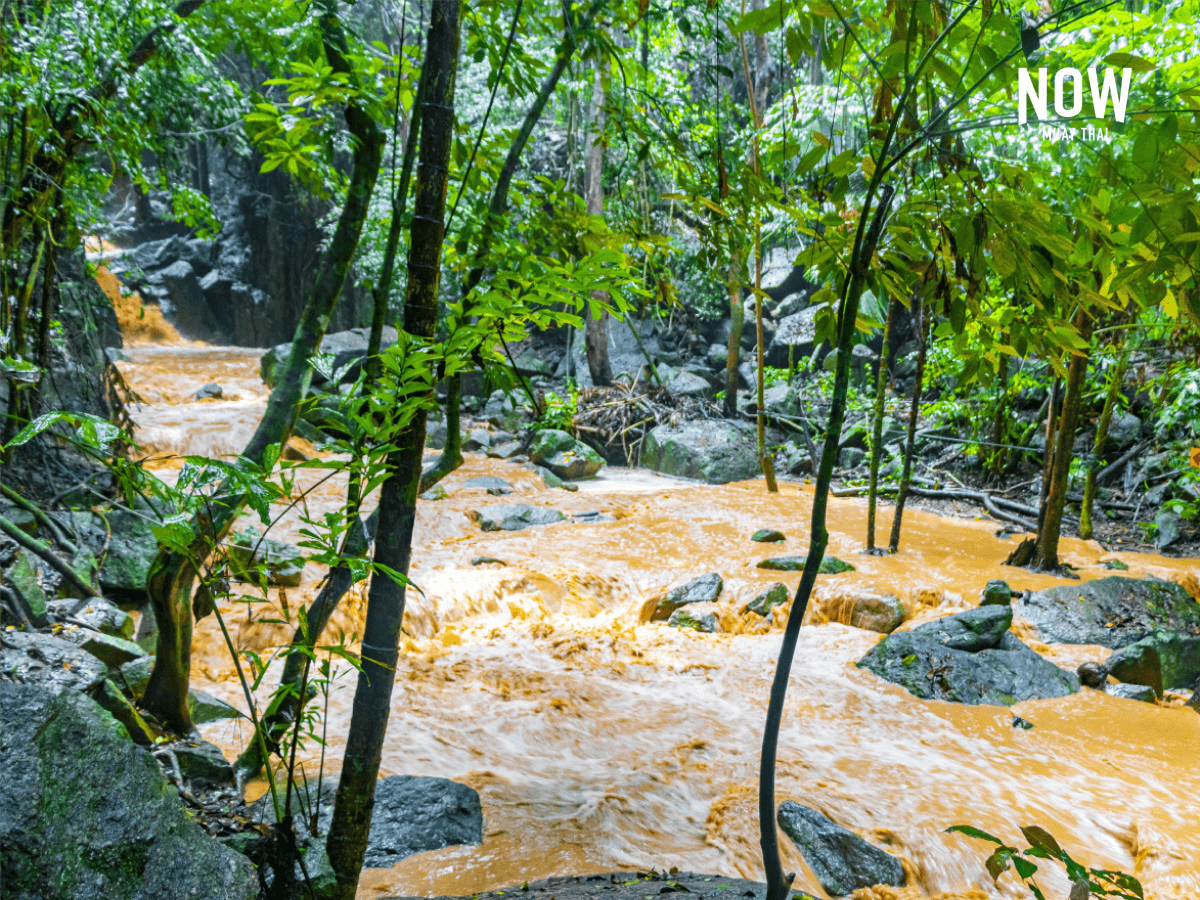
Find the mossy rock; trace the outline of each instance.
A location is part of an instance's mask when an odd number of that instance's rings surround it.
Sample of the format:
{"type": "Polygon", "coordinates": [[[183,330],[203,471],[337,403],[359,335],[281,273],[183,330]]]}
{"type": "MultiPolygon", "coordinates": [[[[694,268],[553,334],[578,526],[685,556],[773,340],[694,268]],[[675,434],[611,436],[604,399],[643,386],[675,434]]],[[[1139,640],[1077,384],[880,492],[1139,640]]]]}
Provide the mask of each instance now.
{"type": "MultiPolygon", "coordinates": [[[[802,572],[807,562],[807,556],[784,556],[765,559],[757,563],[757,568],[774,571],[802,572]]],[[[818,569],[818,574],[837,574],[856,570],[854,566],[835,557],[826,555],[822,559],[818,569]]]]}

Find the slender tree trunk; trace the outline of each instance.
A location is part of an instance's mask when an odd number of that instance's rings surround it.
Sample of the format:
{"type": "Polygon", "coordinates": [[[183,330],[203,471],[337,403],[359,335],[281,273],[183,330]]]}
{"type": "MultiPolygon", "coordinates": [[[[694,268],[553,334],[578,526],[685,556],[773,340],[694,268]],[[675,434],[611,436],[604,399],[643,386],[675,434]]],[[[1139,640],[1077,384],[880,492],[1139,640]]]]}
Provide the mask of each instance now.
{"type": "MultiPolygon", "coordinates": [[[[352,716],[327,844],[328,857],[338,880],[333,900],[353,900],[366,849],[383,742],[387,725],[405,603],[405,584],[384,573],[389,570],[406,577],[409,566],[426,426],[425,406],[418,406],[388,458],[388,474],[381,490],[375,560],[378,568],[371,582],[362,648],[362,663],[355,694],[352,716]]],[[[426,47],[427,84],[406,292],[405,331],[418,342],[433,340],[436,328],[449,158],[454,136],[454,89],[459,40],[459,0],[434,0],[426,47]]]]}
{"type": "Polygon", "coordinates": [[[1008,416],[1008,378],[1009,358],[1005,355],[1001,355],[998,366],[998,377],[1000,388],[1000,395],[993,420],[992,435],[992,443],[996,445],[992,449],[990,460],[990,468],[993,479],[999,479],[1004,471],[1007,459],[1006,449],[1000,445],[1004,443],[1005,435],[1005,426],[1008,416]]]}
{"type": "Polygon", "coordinates": [[[1040,532],[1045,518],[1054,463],[1057,431],[1061,412],[1061,384],[1057,377],[1053,377],[1048,405],[1042,478],[1039,500],[1038,528],[1040,532]]]}
{"type": "Polygon", "coordinates": [[[872,416],[872,428],[870,470],[868,494],[867,539],[867,553],[875,553],[875,529],[877,506],[878,476],[882,457],[882,429],[889,372],[889,341],[892,324],[899,302],[893,298],[889,304],[887,316],[884,323],[875,398],[872,416]]]}
{"type": "MultiPolygon", "coordinates": [[[[745,315],[741,290],[740,267],[740,256],[734,251],[731,256],[728,279],[731,326],[728,344],[725,379],[724,413],[728,417],[737,416],[738,368],[740,357],[740,345],[745,315]]],[[[733,241],[732,232],[729,239],[733,241]]]]}
{"type": "Polygon", "coordinates": [[[1120,393],[1128,361],[1128,351],[1122,347],[1110,378],[1105,404],[1097,428],[1092,454],[1087,470],[1081,505],[1079,536],[1087,541],[1093,538],[1093,509],[1097,486],[1097,472],[1104,454],[1112,419],[1120,393]]]}
{"type": "MultiPolygon", "coordinates": [[[[347,125],[356,142],[347,198],[314,286],[303,309],[290,352],[257,429],[240,456],[260,466],[269,447],[287,442],[311,377],[309,362],[322,340],[346,279],[347,271],[355,253],[381,162],[384,137],[368,114],[354,103],[345,110],[347,125]]],[[[244,504],[245,496],[218,491],[220,500],[193,518],[193,531],[197,538],[186,554],[161,547],[146,581],[159,632],[154,668],[141,705],[174,731],[185,735],[193,729],[187,702],[192,626],[192,589],[199,566],[232,526],[244,504]]],[[[322,38],[327,59],[335,72],[354,75],[345,55],[346,43],[338,19],[330,14],[321,17],[322,38]]]]}
{"type": "MultiPolygon", "coordinates": [[[[1032,566],[1036,570],[1051,571],[1059,569],[1058,550],[1063,514],[1065,507],[1073,445],[1090,355],[1086,350],[1072,356],[1068,369],[1068,377],[1057,441],[1045,515],[1038,532],[1036,551],[1032,566]]],[[[1075,317],[1075,326],[1084,342],[1091,340],[1092,320],[1081,306],[1075,317]]]]}
{"type": "MultiPolygon", "coordinates": [[[[846,406],[850,369],[850,357],[860,302],[869,264],[873,256],[894,191],[890,186],[883,186],[870,226],[864,231],[861,218],[838,320],[838,355],[828,426],[813,496],[809,547],[804,569],[791,606],[772,685],[762,742],[759,788],[759,814],[762,855],[767,884],[766,900],[787,900],[792,877],[784,876],[780,858],[775,820],[775,772],[778,738],[791,668],[803,618],[828,541],[826,509],[846,406]]],[[[869,185],[861,216],[868,216],[877,181],[869,185]]]]}
{"type": "MultiPolygon", "coordinates": [[[[604,211],[604,198],[602,180],[604,150],[603,137],[605,118],[605,97],[604,84],[607,57],[602,53],[597,56],[589,115],[589,128],[586,138],[584,154],[584,196],[588,215],[602,216],[604,211]]],[[[603,310],[596,317],[589,306],[586,317],[585,344],[586,357],[593,384],[599,387],[611,386],[613,379],[608,352],[609,314],[603,310]]],[[[593,298],[599,303],[606,303],[607,297],[603,291],[594,291],[593,298]]]]}
{"type": "Polygon", "coordinates": [[[902,475],[897,497],[889,542],[889,553],[898,553],[904,507],[911,483],[911,473],[913,460],[915,453],[915,438],[919,416],[920,401],[922,395],[927,343],[925,332],[924,307],[920,292],[914,298],[913,314],[918,343],[918,354],[913,393],[910,410],[902,475]]]}

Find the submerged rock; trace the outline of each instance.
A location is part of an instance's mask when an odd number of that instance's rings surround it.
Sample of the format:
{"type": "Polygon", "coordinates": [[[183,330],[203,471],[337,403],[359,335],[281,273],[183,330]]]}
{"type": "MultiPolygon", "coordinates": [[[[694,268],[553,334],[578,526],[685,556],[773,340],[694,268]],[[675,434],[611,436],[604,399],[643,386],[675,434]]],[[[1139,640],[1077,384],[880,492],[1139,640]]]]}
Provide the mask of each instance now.
{"type": "Polygon", "coordinates": [[[880,884],[902,887],[906,881],[903,868],[899,860],[850,831],[838,825],[821,813],[792,801],[787,801],[780,805],[777,816],[780,827],[804,855],[805,860],[827,893],[834,896],[846,896],[857,890],[880,884]]]}
{"type": "Polygon", "coordinates": [[[556,510],[524,504],[507,504],[486,507],[466,512],[467,516],[485,532],[504,530],[509,531],[518,531],[526,528],[550,524],[564,520],[564,516],[556,510]]]}
{"type": "Polygon", "coordinates": [[[1107,672],[1120,682],[1148,686],[1160,697],[1166,689],[1190,687],[1200,676],[1200,637],[1156,630],[1148,636],[1123,648],[1110,656],[1106,663],[1107,672]]]}
{"type": "Polygon", "coordinates": [[[575,479],[594,476],[604,465],[604,459],[593,449],[564,431],[548,429],[537,433],[529,452],[529,456],[532,462],[548,469],[562,479],[575,479]]]}
{"type": "Polygon", "coordinates": [[[771,611],[772,607],[787,604],[791,598],[788,587],[782,583],[776,582],[762,591],[743,607],[742,612],[753,612],[760,616],[766,617],[771,611]]]}
{"type": "Polygon", "coordinates": [[[752,535],[751,540],[755,542],[776,543],[785,541],[786,537],[783,532],[775,529],[760,529],[752,535]]]}
{"type": "Polygon", "coordinates": [[[467,489],[479,489],[486,490],[488,494],[495,496],[502,496],[513,492],[514,488],[509,482],[494,476],[482,476],[467,480],[462,486],[467,489]]]}
{"type": "Polygon", "coordinates": [[[669,627],[682,629],[686,628],[707,633],[721,632],[721,628],[715,604],[705,603],[691,605],[679,608],[670,615],[667,623],[669,627]]]}
{"type": "Polygon", "coordinates": [[[1145,685],[1118,683],[1105,686],[1105,692],[1112,696],[1144,702],[1154,703],[1158,696],[1153,688],[1145,685]]]}
{"type": "Polygon", "coordinates": [[[1011,607],[987,606],[950,616],[884,638],[858,662],[858,666],[904,688],[917,697],[974,705],[984,704],[1007,705],[1023,700],[1059,697],[1078,691],[1079,678],[1044,659],[1008,631],[1012,621],[1011,607]]]}
{"type": "Polygon", "coordinates": [[[56,696],[36,686],[0,684],[0,729],[5,747],[5,789],[0,794],[0,831],[4,836],[3,880],[5,897],[14,900],[42,900],[46,898],[160,900],[203,896],[207,900],[250,900],[257,896],[257,879],[250,861],[208,837],[187,811],[151,756],[130,741],[123,727],[87,697],[70,691],[56,696]]]}
{"type": "Polygon", "coordinates": [[[641,463],[643,467],[669,475],[697,479],[714,484],[721,484],[753,478],[761,471],[753,434],[725,421],[705,420],[658,426],[651,430],[643,443],[641,463]]]}
{"type": "Polygon", "coordinates": [[[858,594],[853,598],[848,624],[857,628],[888,634],[903,624],[907,616],[907,611],[902,601],[893,595],[858,594]]]}
{"type": "Polygon", "coordinates": [[[651,621],[668,621],[674,612],[684,606],[699,603],[715,602],[723,590],[723,580],[717,572],[705,574],[682,586],[671,590],[657,600],[654,610],[650,618],[651,621]]]}
{"type": "Polygon", "coordinates": [[[1155,629],[1200,636],[1200,606],[1181,585],[1151,577],[1143,579],[1112,576],[1079,584],[1065,585],[1027,593],[1014,609],[1015,613],[1037,625],[1044,640],[1058,643],[1097,644],[1114,649],[1125,647],[1146,637],[1155,629]]]}
{"type": "MultiPolygon", "coordinates": [[[[802,572],[807,562],[807,556],[782,556],[762,560],[757,564],[757,568],[775,571],[802,572]]],[[[822,558],[817,574],[838,574],[855,570],[854,566],[835,557],[827,555],[822,558]]]]}

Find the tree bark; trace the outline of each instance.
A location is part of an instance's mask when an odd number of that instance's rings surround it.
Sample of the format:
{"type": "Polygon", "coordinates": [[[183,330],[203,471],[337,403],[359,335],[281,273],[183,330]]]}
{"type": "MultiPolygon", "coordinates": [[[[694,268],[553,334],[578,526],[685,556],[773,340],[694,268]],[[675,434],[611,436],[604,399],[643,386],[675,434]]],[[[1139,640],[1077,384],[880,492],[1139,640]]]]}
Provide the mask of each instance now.
{"type": "MultiPolygon", "coordinates": [[[[601,54],[597,56],[589,114],[589,124],[584,153],[584,194],[587,215],[604,216],[604,199],[602,177],[604,152],[603,137],[605,118],[604,76],[607,65],[605,56],[601,54]]],[[[585,348],[589,371],[594,385],[598,387],[611,386],[613,379],[608,352],[608,334],[609,314],[603,310],[596,317],[589,306],[586,317],[585,348]]],[[[603,291],[595,291],[592,298],[601,304],[608,299],[603,291]]]]}
{"type": "Polygon", "coordinates": [[[875,530],[877,506],[878,478],[882,454],[882,429],[889,372],[889,341],[892,323],[896,314],[897,300],[893,298],[889,304],[888,311],[884,324],[876,389],[872,418],[871,454],[868,499],[867,532],[867,553],[875,552],[875,530]]]}
{"type": "MultiPolygon", "coordinates": [[[[738,370],[740,358],[740,345],[745,315],[741,289],[740,268],[740,258],[735,250],[731,257],[728,280],[731,326],[727,354],[725,380],[724,412],[727,417],[737,416],[738,370]]],[[[733,241],[732,232],[729,239],[733,241]]]]}
{"type": "Polygon", "coordinates": [[[1097,474],[1108,439],[1108,435],[1128,362],[1128,351],[1123,348],[1111,374],[1104,407],[1098,424],[1091,458],[1087,470],[1081,505],[1079,532],[1080,539],[1090,540],[1093,536],[1093,513],[1094,501],[1097,490],[1097,474]]]}
{"type": "MultiPolygon", "coordinates": [[[[384,136],[366,111],[353,102],[345,110],[346,123],[356,142],[347,198],[315,284],[306,301],[289,354],[260,423],[240,457],[261,466],[268,447],[287,442],[312,374],[308,362],[319,347],[345,282],[347,270],[355,254],[382,159],[384,136]]],[[[178,733],[187,734],[193,729],[187,703],[192,626],[191,594],[198,567],[227,533],[244,505],[245,497],[219,490],[211,507],[193,517],[194,542],[186,554],[160,547],[146,583],[158,626],[158,641],[154,668],[142,701],[142,707],[178,733]]],[[[335,71],[352,76],[341,25],[334,15],[321,16],[322,40],[328,62],[335,71]]]]}
{"type": "MultiPolygon", "coordinates": [[[[1036,570],[1051,571],[1059,569],[1058,548],[1068,485],[1072,450],[1090,356],[1089,351],[1082,351],[1072,356],[1068,369],[1068,376],[1052,470],[1045,514],[1039,528],[1035,555],[1031,567],[1036,570]]],[[[1075,317],[1075,326],[1080,336],[1085,342],[1091,340],[1092,320],[1081,306],[1075,317]]]]}
{"type": "MultiPolygon", "coordinates": [[[[334,900],[354,900],[367,842],[382,748],[387,725],[406,595],[405,584],[385,574],[389,570],[406,577],[409,566],[426,426],[425,405],[419,405],[388,456],[388,474],[382,486],[374,558],[377,568],[370,585],[362,648],[362,664],[357,682],[351,721],[327,844],[328,856],[337,878],[334,900]]],[[[404,322],[406,332],[420,344],[433,339],[436,327],[449,160],[454,134],[454,90],[459,41],[459,0],[434,0],[426,45],[427,84],[409,260],[404,322]]]]}
{"type": "Polygon", "coordinates": [[[925,332],[924,307],[920,291],[914,297],[913,313],[918,345],[917,366],[909,419],[902,475],[897,498],[889,541],[889,553],[898,553],[904,507],[911,483],[912,464],[915,452],[915,438],[919,415],[920,400],[922,395],[924,370],[926,357],[927,341],[925,332]]]}

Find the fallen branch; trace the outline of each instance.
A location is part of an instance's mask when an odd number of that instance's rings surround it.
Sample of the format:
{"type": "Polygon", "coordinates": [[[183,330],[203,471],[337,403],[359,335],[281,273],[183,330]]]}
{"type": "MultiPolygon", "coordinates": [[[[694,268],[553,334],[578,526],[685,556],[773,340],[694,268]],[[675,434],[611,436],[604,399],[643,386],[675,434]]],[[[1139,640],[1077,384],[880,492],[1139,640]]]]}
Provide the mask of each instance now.
{"type": "Polygon", "coordinates": [[[1096,483],[1102,487],[1115,478],[1128,464],[1153,443],[1148,440],[1134,446],[1116,461],[1099,472],[1096,477],[1096,483]]]}
{"type": "Polygon", "coordinates": [[[5,485],[0,485],[0,491],[15,504],[30,513],[41,525],[49,530],[61,546],[73,556],[78,552],[74,544],[67,538],[66,533],[62,526],[39,507],[20,494],[5,485]]]}
{"type": "Polygon", "coordinates": [[[86,597],[102,597],[101,593],[81,576],[53,550],[49,544],[28,535],[5,517],[0,516],[0,530],[8,537],[30,552],[38,556],[60,573],[73,585],[83,592],[86,597]]]}
{"type": "MultiPolygon", "coordinates": [[[[912,484],[908,490],[915,495],[931,499],[966,500],[982,504],[993,517],[1007,523],[1016,525],[1030,532],[1036,532],[1037,528],[1035,524],[1014,514],[1001,509],[992,496],[982,492],[960,489],[956,490],[934,489],[912,484]]],[[[850,488],[831,491],[833,496],[841,498],[862,496],[867,488],[850,488]]],[[[878,490],[882,493],[896,493],[897,488],[889,486],[880,486],[878,490]]]]}

